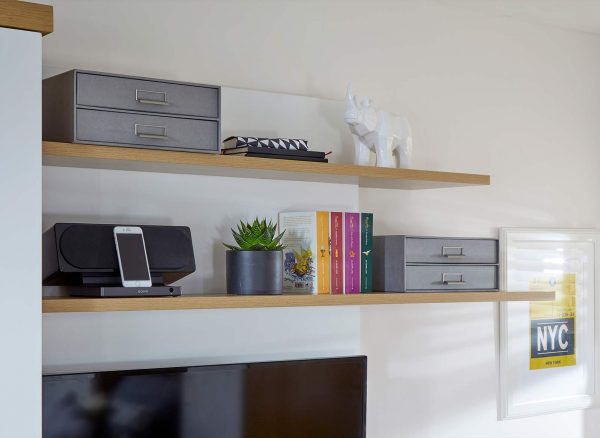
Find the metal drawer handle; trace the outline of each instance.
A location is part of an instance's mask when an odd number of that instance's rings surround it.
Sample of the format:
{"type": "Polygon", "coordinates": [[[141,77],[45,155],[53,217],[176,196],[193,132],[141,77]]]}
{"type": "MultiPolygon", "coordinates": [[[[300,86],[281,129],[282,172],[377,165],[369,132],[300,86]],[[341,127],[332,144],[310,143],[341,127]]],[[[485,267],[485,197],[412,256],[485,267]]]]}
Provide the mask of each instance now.
{"type": "Polygon", "coordinates": [[[442,249],[442,255],[443,257],[452,258],[463,258],[467,256],[464,253],[464,248],[462,247],[457,247],[443,246],[442,249]],[[448,253],[448,250],[457,250],[456,252],[448,253]]]}
{"type": "Polygon", "coordinates": [[[442,276],[442,283],[448,285],[463,285],[467,283],[464,280],[463,275],[462,273],[443,273],[442,276]],[[446,279],[446,276],[460,276],[460,280],[456,281],[446,279]]]}
{"type": "Polygon", "coordinates": [[[167,126],[148,125],[138,124],[134,124],[134,134],[140,138],[159,139],[168,139],[167,130],[167,126]],[[140,127],[160,129],[163,131],[163,134],[150,134],[139,132],[140,127]]]}
{"type": "Polygon", "coordinates": [[[135,94],[135,99],[140,103],[146,104],[161,105],[169,105],[167,94],[166,92],[159,92],[155,91],[147,90],[136,89],[135,94]],[[159,95],[162,95],[162,99],[158,100],[146,99],[140,97],[139,94],[142,93],[147,93],[159,95]]]}

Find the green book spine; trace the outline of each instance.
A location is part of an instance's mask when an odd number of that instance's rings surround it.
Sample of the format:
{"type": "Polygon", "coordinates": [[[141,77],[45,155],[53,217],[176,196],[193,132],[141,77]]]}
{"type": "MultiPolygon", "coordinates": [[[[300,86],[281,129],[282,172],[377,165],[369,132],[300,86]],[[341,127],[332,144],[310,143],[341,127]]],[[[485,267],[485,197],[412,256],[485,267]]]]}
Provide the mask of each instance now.
{"type": "Polygon", "coordinates": [[[372,264],[373,234],[373,213],[361,213],[361,293],[373,292],[373,276],[372,272],[373,268],[372,264]]]}

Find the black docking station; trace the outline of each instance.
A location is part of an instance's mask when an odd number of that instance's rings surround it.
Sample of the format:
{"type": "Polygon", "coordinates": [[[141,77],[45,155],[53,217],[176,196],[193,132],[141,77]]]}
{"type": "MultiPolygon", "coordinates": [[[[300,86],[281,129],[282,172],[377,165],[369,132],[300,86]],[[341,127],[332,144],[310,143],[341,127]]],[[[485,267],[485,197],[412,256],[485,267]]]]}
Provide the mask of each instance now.
{"type": "Polygon", "coordinates": [[[142,287],[103,286],[97,287],[88,286],[86,287],[75,288],[69,291],[70,296],[93,297],[110,297],[114,298],[125,297],[140,297],[181,296],[181,287],[177,286],[164,286],[142,287]]]}

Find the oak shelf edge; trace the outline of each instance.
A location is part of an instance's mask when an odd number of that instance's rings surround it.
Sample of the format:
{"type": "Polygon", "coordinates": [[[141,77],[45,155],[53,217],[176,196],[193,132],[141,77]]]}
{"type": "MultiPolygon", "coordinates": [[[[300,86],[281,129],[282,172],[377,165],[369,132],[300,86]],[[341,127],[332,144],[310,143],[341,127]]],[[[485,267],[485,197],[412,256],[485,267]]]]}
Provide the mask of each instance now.
{"type": "Polygon", "coordinates": [[[335,163],[319,163],[290,160],[280,160],[188,152],[113,146],[94,145],[43,141],[42,146],[45,165],[58,166],[85,167],[177,173],[195,173],[209,175],[273,179],[280,179],[357,184],[362,187],[419,189],[485,185],[490,185],[490,175],[410,169],[382,168],[335,163]]]}
{"type": "Polygon", "coordinates": [[[42,298],[42,313],[134,311],[167,310],[218,309],[247,308],[289,307],[341,306],[356,305],[385,305],[408,304],[450,303],[518,301],[554,301],[555,293],[550,291],[522,292],[434,292],[412,293],[374,293],[346,295],[284,295],[262,296],[208,295],[185,295],[178,297],[103,298],[51,297],[42,298]]]}

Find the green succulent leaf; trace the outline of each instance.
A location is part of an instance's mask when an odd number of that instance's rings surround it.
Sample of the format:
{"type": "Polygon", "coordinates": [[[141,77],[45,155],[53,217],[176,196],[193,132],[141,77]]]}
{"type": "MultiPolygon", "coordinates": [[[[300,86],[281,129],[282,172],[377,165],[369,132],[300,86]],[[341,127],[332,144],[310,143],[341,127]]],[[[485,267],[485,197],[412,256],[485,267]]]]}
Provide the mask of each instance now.
{"type": "Polygon", "coordinates": [[[284,248],[283,246],[279,244],[285,232],[286,231],[284,231],[276,237],[272,239],[268,246],[269,251],[270,250],[280,250],[284,248]]]}
{"type": "Polygon", "coordinates": [[[261,228],[259,223],[258,218],[255,218],[252,224],[249,224],[250,226],[251,233],[255,236],[262,234],[261,232],[261,228]]]}
{"type": "Polygon", "coordinates": [[[277,235],[277,224],[271,221],[267,222],[266,218],[259,220],[257,216],[253,221],[247,223],[241,220],[235,229],[231,229],[232,235],[238,246],[231,245],[224,243],[224,246],[231,250],[238,251],[242,251],[246,250],[253,251],[267,251],[280,250],[285,247],[280,243],[285,231],[277,235]]]}

